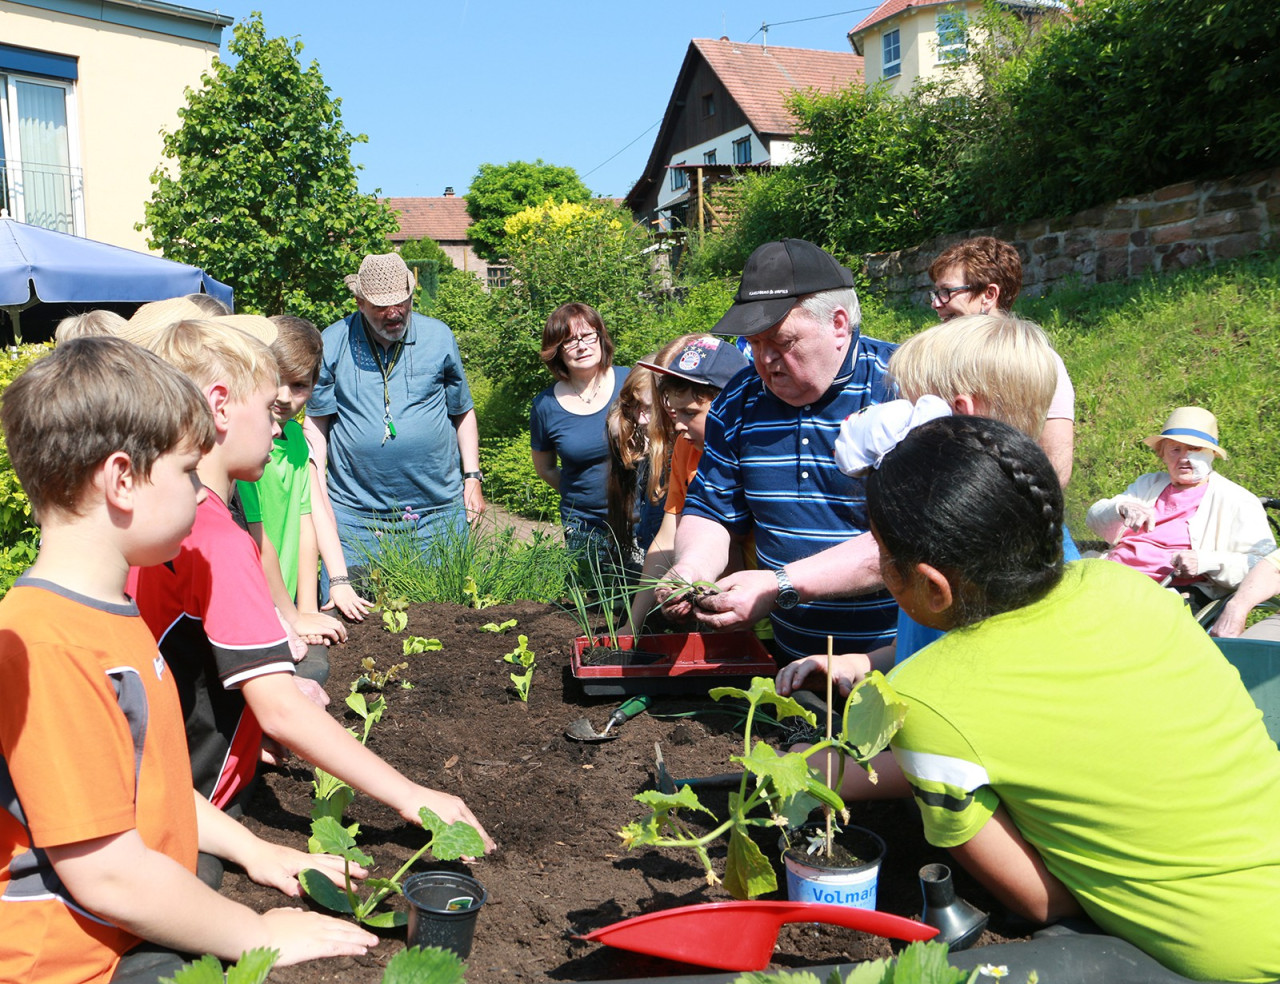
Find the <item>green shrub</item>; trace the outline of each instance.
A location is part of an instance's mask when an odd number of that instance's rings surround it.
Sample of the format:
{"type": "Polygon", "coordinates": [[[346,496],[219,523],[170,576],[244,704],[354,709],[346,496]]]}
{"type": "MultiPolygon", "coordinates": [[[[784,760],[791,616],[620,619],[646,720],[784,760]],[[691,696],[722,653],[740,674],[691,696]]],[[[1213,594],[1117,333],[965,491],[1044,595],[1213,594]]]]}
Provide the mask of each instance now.
{"type": "MultiPolygon", "coordinates": [[[[34,561],[39,537],[28,499],[12,469],[4,439],[0,435],[0,595],[6,592],[20,574],[34,561]]],[[[29,365],[52,350],[52,343],[13,346],[7,350],[7,358],[0,354],[0,392],[29,365]]]]}
{"type": "Polygon", "coordinates": [[[523,517],[536,520],[551,520],[559,516],[559,494],[537,476],[532,463],[528,428],[518,437],[486,439],[480,447],[481,466],[485,476],[484,494],[487,500],[523,517]]]}

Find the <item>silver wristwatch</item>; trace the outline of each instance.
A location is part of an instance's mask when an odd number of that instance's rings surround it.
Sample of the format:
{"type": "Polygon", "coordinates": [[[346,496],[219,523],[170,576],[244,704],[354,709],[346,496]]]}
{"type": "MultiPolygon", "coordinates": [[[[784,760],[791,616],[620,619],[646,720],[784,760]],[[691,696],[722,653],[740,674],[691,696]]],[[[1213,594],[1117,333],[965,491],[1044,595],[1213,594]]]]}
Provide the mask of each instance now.
{"type": "Polygon", "coordinates": [[[776,607],[786,610],[793,608],[799,603],[800,597],[784,567],[779,567],[773,572],[778,582],[779,589],[776,601],[776,607]]]}

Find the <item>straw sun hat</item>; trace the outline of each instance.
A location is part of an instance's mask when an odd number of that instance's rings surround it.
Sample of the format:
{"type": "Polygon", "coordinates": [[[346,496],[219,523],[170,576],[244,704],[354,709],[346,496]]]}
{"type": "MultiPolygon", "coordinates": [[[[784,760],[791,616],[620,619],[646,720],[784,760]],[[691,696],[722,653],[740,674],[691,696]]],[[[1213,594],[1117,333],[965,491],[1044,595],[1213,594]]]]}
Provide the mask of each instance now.
{"type": "Polygon", "coordinates": [[[360,266],[358,274],[349,275],[343,281],[356,297],[378,307],[386,307],[402,303],[411,296],[414,288],[414,277],[398,253],[372,254],[365,257],[360,266]]]}
{"type": "Polygon", "coordinates": [[[1158,453],[1162,440],[1170,439],[1186,445],[1211,451],[1215,456],[1225,459],[1229,456],[1219,444],[1217,422],[1214,414],[1202,408],[1190,406],[1176,408],[1170,415],[1160,433],[1148,436],[1142,441],[1158,453]]]}

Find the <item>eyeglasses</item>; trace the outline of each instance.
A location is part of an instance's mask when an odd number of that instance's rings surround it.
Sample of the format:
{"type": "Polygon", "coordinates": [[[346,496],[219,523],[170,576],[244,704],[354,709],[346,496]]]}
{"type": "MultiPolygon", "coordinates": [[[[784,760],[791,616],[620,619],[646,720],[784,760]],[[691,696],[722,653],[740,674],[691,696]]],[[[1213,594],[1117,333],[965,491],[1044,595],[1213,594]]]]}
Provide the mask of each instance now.
{"type": "Polygon", "coordinates": [[[585,348],[593,346],[599,341],[600,334],[597,330],[590,333],[577,336],[571,336],[563,341],[560,345],[562,350],[568,350],[572,348],[585,348]]]}
{"type": "Polygon", "coordinates": [[[973,285],[960,285],[952,287],[936,287],[929,292],[929,296],[932,302],[936,304],[947,304],[955,294],[978,289],[978,287],[973,285]]]}

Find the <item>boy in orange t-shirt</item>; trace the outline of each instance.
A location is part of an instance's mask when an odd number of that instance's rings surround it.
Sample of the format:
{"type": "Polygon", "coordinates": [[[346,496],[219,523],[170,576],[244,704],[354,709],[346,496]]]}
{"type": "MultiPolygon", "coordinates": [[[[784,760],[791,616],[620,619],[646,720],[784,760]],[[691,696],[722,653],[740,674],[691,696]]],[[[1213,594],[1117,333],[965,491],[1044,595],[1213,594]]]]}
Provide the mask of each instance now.
{"type": "MultiPolygon", "coordinates": [[[[285,964],[321,956],[364,953],[378,939],[347,922],[288,907],[260,914],[216,894],[195,876],[197,850],[219,854],[243,866],[252,879],[298,895],[297,871],[315,865],[317,857],[260,840],[194,793],[174,678],[124,587],[130,564],[161,564],[172,558],[191,527],[203,491],[195,476],[197,463],[214,438],[214,425],[200,392],[178,372],[135,345],[113,336],[72,339],[27,369],[4,393],[2,419],[11,460],[42,530],[40,556],[0,603],[0,678],[6,682],[0,709],[0,922],[0,980],[55,984],[66,982],[152,981],[181,967],[180,952],[210,952],[227,960],[260,945],[279,949],[285,964]]],[[[340,860],[323,855],[319,865],[340,879],[340,860]]]]}

